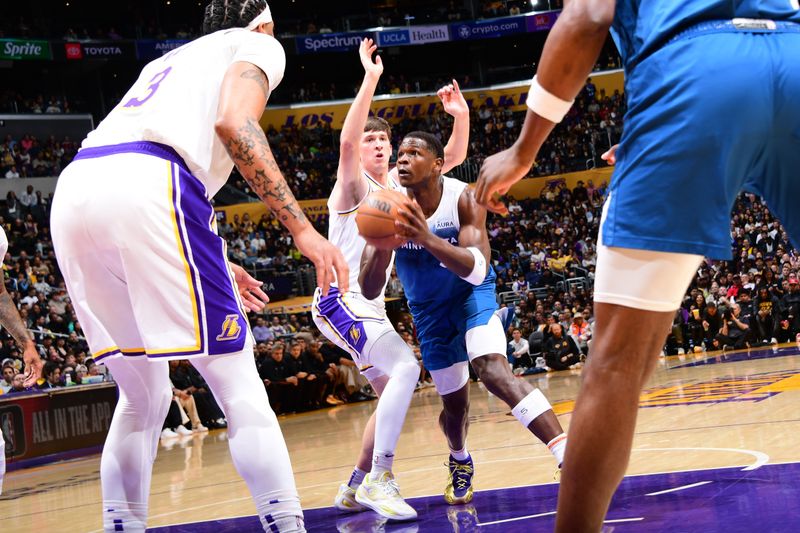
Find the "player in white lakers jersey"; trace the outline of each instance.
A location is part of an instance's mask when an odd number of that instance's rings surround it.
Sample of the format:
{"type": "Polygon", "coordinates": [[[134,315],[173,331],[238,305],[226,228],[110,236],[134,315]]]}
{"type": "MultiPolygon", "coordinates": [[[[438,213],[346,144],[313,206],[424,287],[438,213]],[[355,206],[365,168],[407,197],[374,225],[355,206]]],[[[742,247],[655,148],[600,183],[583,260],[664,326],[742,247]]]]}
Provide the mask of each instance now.
{"type": "MultiPolygon", "coordinates": [[[[22,349],[25,366],[25,387],[32,387],[41,376],[43,364],[33,340],[20,316],[16,305],[5,287],[4,283],[0,282],[0,323],[14,339],[22,349]]],[[[0,494],[2,494],[4,476],[6,467],[5,456],[5,449],[6,445],[3,433],[4,428],[2,419],[0,419],[0,494]]],[[[8,241],[4,229],[0,225],[0,264],[8,251],[8,241]]]]}
{"type": "Polygon", "coordinates": [[[216,234],[214,211],[208,200],[224,185],[234,165],[290,232],[299,250],[316,264],[318,281],[326,293],[334,271],[346,286],[349,274],[341,253],[312,228],[285,182],[258,122],[269,96],[284,77],[285,53],[273,34],[274,25],[266,0],[213,0],[206,10],[204,28],[206,35],[148,64],[120,103],[84,142],[76,158],[60,175],[50,223],[58,262],[95,359],[109,366],[121,392],[101,461],[104,528],[108,531],[145,531],[152,465],[161,428],[171,397],[167,360],[190,358],[209,384],[228,421],[231,454],[254,499],[261,522],[266,531],[304,531],[302,513],[283,436],[255,368],[251,337],[242,304],[258,310],[267,298],[243,270],[228,266],[225,242],[216,234]]]}
{"type": "MultiPolygon", "coordinates": [[[[389,173],[389,161],[392,152],[390,126],[385,120],[368,116],[371,101],[383,68],[381,57],[371,58],[377,47],[368,39],[361,43],[359,52],[365,75],[360,90],[349,110],[342,129],[340,144],[340,158],[336,182],[328,203],[330,214],[329,237],[344,253],[350,269],[350,292],[340,287],[332,287],[327,297],[316,291],[312,311],[315,322],[326,337],[350,353],[380,397],[377,407],[365,429],[366,449],[372,451],[374,435],[374,453],[362,453],[348,483],[342,484],[334,504],[343,511],[358,511],[368,507],[390,519],[403,520],[416,518],[416,512],[401,497],[391,470],[396,446],[419,374],[419,366],[411,350],[394,329],[386,315],[382,290],[372,301],[363,296],[358,285],[358,271],[365,240],[359,236],[355,221],[355,212],[370,191],[395,186],[394,173],[389,173]]],[[[469,131],[469,110],[455,83],[438,91],[445,110],[456,118],[445,164],[449,169],[460,164],[466,155],[469,131]]]]}
{"type": "MultiPolygon", "coordinates": [[[[506,339],[500,317],[496,315],[495,274],[489,260],[489,244],[486,226],[486,210],[478,205],[466,183],[442,175],[444,152],[439,139],[425,132],[412,132],[405,136],[398,152],[397,166],[399,182],[414,200],[408,202],[404,210],[409,224],[397,222],[397,237],[409,241],[396,250],[397,272],[403,285],[418,335],[423,363],[430,372],[444,406],[438,420],[450,446],[449,469],[450,479],[443,495],[449,504],[467,504],[473,497],[472,481],[474,466],[466,446],[469,404],[468,363],[490,392],[508,404],[517,420],[547,445],[560,466],[562,462],[567,439],[548,401],[540,391],[512,374],[505,355],[506,339]]],[[[359,280],[365,295],[370,296],[385,280],[382,275],[391,253],[366,246],[359,280]]]]}

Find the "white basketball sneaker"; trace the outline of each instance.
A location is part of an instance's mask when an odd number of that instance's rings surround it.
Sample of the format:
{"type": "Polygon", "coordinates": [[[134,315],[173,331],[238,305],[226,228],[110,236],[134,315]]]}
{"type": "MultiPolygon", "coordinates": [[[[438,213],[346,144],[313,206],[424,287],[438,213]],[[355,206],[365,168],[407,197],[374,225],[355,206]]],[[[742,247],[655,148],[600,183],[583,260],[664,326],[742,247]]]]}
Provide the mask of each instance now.
{"type": "Polygon", "coordinates": [[[356,501],[356,490],[352,488],[347,484],[341,484],[333,505],[339,510],[346,512],[358,512],[366,510],[366,508],[356,501]]]}
{"type": "Polygon", "coordinates": [[[406,503],[400,494],[398,486],[391,472],[383,472],[376,479],[372,479],[372,473],[368,474],[356,492],[356,501],[360,504],[391,520],[411,520],[417,518],[417,513],[411,506],[406,503]]]}

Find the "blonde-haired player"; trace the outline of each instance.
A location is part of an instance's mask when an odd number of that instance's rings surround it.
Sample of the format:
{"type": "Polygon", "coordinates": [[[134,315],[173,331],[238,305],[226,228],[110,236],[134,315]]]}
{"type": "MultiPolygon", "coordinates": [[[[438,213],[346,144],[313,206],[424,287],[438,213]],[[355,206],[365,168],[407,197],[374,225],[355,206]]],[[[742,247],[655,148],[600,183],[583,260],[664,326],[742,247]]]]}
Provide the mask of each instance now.
{"type": "Polygon", "coordinates": [[[270,94],[282,80],[286,61],[282,46],[273,36],[274,23],[266,0],[213,0],[206,10],[204,29],[208,34],[146,65],[137,81],[104,121],[87,137],[75,159],[61,174],[52,210],[52,233],[57,258],[95,360],[109,365],[121,393],[102,455],[103,525],[106,531],[145,531],[149,488],[159,434],[171,397],[167,360],[190,359],[206,380],[227,418],[231,455],[254,500],[262,526],[267,531],[304,531],[302,514],[285,442],[254,364],[253,343],[242,304],[254,309],[263,307],[266,296],[243,270],[228,266],[225,242],[216,234],[214,211],[209,200],[225,183],[234,165],[290,232],[298,249],[315,264],[321,290],[326,293],[334,270],[344,286],[350,275],[341,253],[312,228],[286,184],[258,122],[270,94]]]}
{"type": "MultiPolygon", "coordinates": [[[[384,119],[369,116],[370,105],[383,68],[381,57],[372,58],[377,46],[369,39],[364,39],[358,52],[365,71],[364,80],[344,122],[340,140],[340,156],[336,182],[328,202],[330,213],[329,237],[344,253],[350,269],[350,292],[341,287],[333,288],[327,296],[318,291],[315,295],[312,312],[316,324],[326,337],[349,352],[380,397],[377,406],[364,431],[364,447],[348,483],[342,484],[334,504],[342,511],[358,511],[367,507],[389,519],[406,520],[415,518],[418,514],[402,498],[392,472],[395,449],[419,375],[418,363],[412,351],[395,330],[386,316],[383,292],[371,300],[363,296],[358,281],[361,258],[366,242],[359,236],[355,221],[355,211],[370,192],[396,186],[396,172],[389,172],[389,160],[392,154],[391,127],[384,119]]],[[[469,109],[455,82],[438,92],[446,112],[454,116],[453,134],[447,148],[445,166],[449,169],[461,163],[466,157],[469,133],[469,109]]]]}

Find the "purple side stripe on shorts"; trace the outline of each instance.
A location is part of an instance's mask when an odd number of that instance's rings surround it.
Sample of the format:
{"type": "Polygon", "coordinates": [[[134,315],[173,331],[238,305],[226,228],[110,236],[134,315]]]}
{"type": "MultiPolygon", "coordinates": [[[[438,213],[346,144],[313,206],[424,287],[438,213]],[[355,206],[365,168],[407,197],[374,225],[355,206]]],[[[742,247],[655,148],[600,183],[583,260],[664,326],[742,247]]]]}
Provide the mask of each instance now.
{"type": "Polygon", "coordinates": [[[331,286],[328,296],[324,296],[320,297],[317,308],[320,316],[324,317],[330,325],[357,354],[361,354],[367,340],[364,326],[362,321],[354,319],[341,301],[339,290],[331,286]]]}
{"type": "MultiPolygon", "coordinates": [[[[208,345],[206,352],[210,355],[234,353],[243,350],[249,331],[249,326],[229,271],[224,240],[212,231],[209,222],[214,215],[213,209],[207,197],[204,185],[196,178],[181,168],[176,178],[176,188],[180,187],[180,204],[177,208],[182,217],[179,221],[188,238],[190,253],[198,272],[202,291],[202,302],[198,301],[198,308],[204,311],[208,345]]],[[[200,299],[200,292],[195,293],[200,299]]]]}

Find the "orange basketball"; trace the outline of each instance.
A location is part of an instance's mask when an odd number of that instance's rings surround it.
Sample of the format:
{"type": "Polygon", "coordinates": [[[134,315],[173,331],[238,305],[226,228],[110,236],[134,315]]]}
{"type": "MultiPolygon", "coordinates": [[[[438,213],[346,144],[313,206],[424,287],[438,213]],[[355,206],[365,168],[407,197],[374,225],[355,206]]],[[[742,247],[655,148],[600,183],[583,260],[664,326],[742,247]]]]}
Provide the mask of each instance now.
{"type": "Polygon", "coordinates": [[[368,243],[380,249],[395,249],[403,245],[406,241],[396,238],[395,220],[404,220],[398,211],[408,199],[404,194],[395,190],[378,190],[369,194],[358,209],[356,215],[356,222],[359,233],[368,243]]]}

